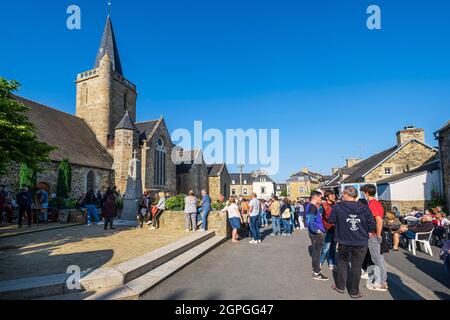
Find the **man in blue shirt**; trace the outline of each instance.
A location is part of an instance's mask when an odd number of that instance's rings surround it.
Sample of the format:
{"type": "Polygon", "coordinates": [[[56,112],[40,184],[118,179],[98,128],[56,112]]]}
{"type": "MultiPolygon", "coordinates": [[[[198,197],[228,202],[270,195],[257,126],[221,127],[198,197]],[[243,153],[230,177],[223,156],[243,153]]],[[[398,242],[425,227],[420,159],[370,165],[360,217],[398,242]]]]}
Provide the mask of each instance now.
{"type": "Polygon", "coordinates": [[[202,189],[202,201],[200,207],[201,205],[201,213],[202,223],[201,232],[205,232],[207,229],[207,224],[208,216],[211,210],[211,198],[204,189],[203,191],[202,189]]]}
{"type": "Polygon", "coordinates": [[[42,187],[39,191],[39,201],[41,209],[41,213],[43,216],[44,223],[47,224],[48,222],[48,204],[49,206],[48,194],[42,187]]]}

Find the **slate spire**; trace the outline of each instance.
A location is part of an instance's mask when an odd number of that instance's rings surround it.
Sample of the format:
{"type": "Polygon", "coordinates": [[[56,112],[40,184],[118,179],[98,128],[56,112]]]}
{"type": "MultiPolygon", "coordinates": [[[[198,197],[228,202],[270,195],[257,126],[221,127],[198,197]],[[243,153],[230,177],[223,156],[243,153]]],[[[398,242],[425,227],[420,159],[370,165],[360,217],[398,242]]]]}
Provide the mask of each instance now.
{"type": "Polygon", "coordinates": [[[123,73],[118,50],[111,20],[110,15],[108,14],[106,23],[100,45],[97,55],[95,64],[95,68],[99,67],[100,60],[104,57],[107,52],[110,58],[113,68],[117,73],[123,76],[123,73]]]}
{"type": "Polygon", "coordinates": [[[116,130],[124,129],[129,130],[133,130],[138,131],[133,122],[133,121],[130,116],[128,110],[120,122],[115,129],[116,130]]]}

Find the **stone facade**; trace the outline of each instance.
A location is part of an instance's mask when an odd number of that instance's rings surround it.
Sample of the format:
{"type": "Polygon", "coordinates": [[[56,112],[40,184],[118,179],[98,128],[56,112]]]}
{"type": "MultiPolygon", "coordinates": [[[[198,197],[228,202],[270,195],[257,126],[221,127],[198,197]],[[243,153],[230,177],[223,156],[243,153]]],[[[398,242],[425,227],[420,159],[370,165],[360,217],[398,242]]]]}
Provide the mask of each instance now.
{"type": "Polygon", "coordinates": [[[114,71],[108,55],[105,55],[101,60],[98,68],[79,74],[76,83],[76,115],[86,121],[96,135],[100,143],[106,148],[115,134],[114,129],[128,110],[132,119],[136,121],[136,101],[137,97],[136,88],[133,84],[118,74],[114,71]]]}
{"type": "Polygon", "coordinates": [[[162,118],[153,135],[147,139],[141,149],[142,159],[142,173],[143,189],[151,191],[163,191],[175,193],[177,190],[176,164],[172,160],[172,154],[174,147],[166,125],[164,120],[162,118]],[[155,155],[156,145],[159,139],[161,139],[163,143],[166,155],[165,168],[165,185],[157,185],[155,182],[155,155]]]}
{"type": "MultiPolygon", "coordinates": [[[[71,198],[79,198],[83,192],[87,192],[88,185],[94,185],[95,191],[99,190],[103,192],[111,185],[113,177],[113,171],[109,170],[87,167],[71,164],[72,174],[72,187],[70,195],[71,198]],[[93,179],[90,182],[89,179],[93,179]]],[[[58,179],[58,171],[59,163],[57,162],[42,163],[43,172],[37,174],[37,185],[43,184],[48,186],[49,196],[56,194],[57,183],[58,179]]],[[[19,189],[19,166],[14,164],[7,175],[0,176],[0,183],[7,185],[13,196],[19,189]]]]}
{"type": "Polygon", "coordinates": [[[213,202],[216,202],[220,197],[222,194],[227,200],[230,196],[230,176],[226,166],[225,165],[222,171],[219,176],[210,176],[209,179],[209,194],[213,202]]]}
{"type": "Polygon", "coordinates": [[[208,190],[208,173],[207,168],[205,164],[194,164],[191,168],[188,173],[177,174],[177,193],[188,194],[189,190],[193,190],[196,196],[200,196],[202,190],[208,190]]]}
{"type": "Polygon", "coordinates": [[[437,156],[437,150],[432,149],[416,141],[411,141],[392,157],[382,163],[368,174],[365,178],[365,182],[371,183],[375,183],[388,177],[386,174],[386,169],[390,169],[390,176],[394,176],[418,167],[437,156]]]}
{"type": "Polygon", "coordinates": [[[318,189],[320,184],[309,181],[290,181],[288,184],[288,191],[289,199],[293,201],[297,200],[298,199],[306,199],[310,197],[311,192],[318,189]]]}
{"type": "Polygon", "coordinates": [[[450,210],[450,125],[447,125],[443,130],[439,132],[439,143],[441,162],[441,166],[442,180],[443,190],[447,205],[447,210],[450,210]]]}
{"type": "Polygon", "coordinates": [[[428,208],[429,201],[398,201],[392,200],[394,201],[390,201],[382,200],[384,201],[380,201],[386,211],[392,211],[394,207],[398,208],[400,212],[405,213],[410,212],[413,207],[416,207],[421,210],[424,210],[428,208]]]}
{"type": "Polygon", "coordinates": [[[246,198],[250,198],[252,193],[253,193],[253,184],[242,184],[242,190],[238,181],[237,183],[239,184],[231,185],[230,186],[230,196],[237,196],[241,195],[246,198]]]}
{"type": "Polygon", "coordinates": [[[120,193],[124,193],[126,189],[126,185],[128,176],[128,169],[130,161],[133,157],[133,152],[138,146],[138,139],[137,134],[134,130],[121,129],[116,131],[114,147],[114,161],[115,181],[115,185],[120,193]]]}

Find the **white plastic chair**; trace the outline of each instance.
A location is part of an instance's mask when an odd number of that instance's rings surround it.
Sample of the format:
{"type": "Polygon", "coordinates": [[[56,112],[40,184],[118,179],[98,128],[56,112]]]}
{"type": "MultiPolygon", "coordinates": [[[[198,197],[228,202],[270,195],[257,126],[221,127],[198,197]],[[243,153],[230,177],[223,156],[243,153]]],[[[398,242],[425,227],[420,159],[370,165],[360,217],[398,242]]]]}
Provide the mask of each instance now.
{"type": "Polygon", "coordinates": [[[433,254],[430,242],[434,231],[434,228],[431,232],[423,233],[417,233],[415,239],[408,239],[409,251],[410,252],[412,252],[414,256],[416,256],[417,242],[421,246],[421,250],[426,253],[430,254],[433,258],[433,254]],[[428,236],[426,240],[419,240],[419,238],[424,237],[428,236]]]}

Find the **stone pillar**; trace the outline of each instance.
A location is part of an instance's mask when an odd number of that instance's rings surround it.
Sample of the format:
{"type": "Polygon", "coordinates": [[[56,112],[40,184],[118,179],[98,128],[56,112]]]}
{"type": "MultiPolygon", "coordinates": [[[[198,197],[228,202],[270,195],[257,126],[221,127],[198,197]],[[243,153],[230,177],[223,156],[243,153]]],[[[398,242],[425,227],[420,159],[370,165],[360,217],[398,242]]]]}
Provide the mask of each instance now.
{"type": "Polygon", "coordinates": [[[140,200],[143,193],[142,189],[141,170],[141,162],[137,159],[136,155],[137,151],[135,151],[133,159],[129,162],[127,183],[126,184],[126,189],[124,201],[124,206],[121,217],[122,220],[136,221],[138,213],[140,200]]]}

